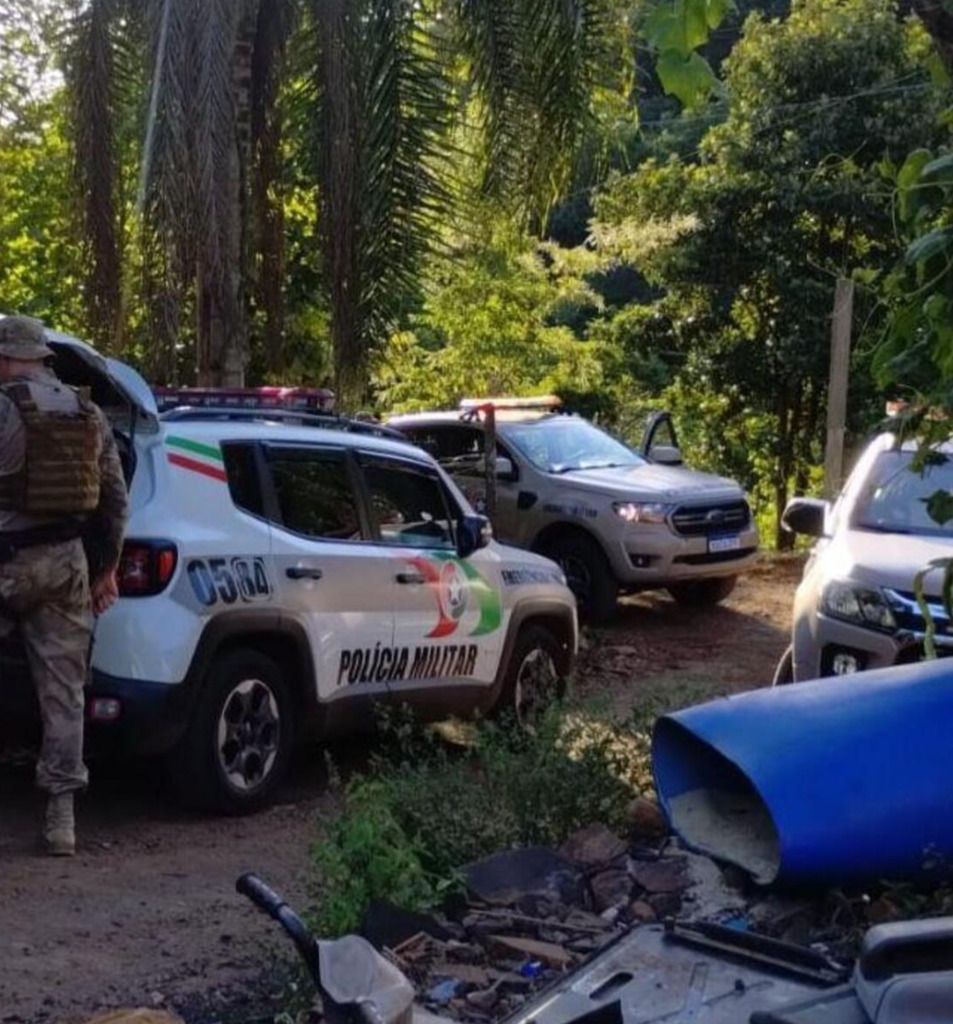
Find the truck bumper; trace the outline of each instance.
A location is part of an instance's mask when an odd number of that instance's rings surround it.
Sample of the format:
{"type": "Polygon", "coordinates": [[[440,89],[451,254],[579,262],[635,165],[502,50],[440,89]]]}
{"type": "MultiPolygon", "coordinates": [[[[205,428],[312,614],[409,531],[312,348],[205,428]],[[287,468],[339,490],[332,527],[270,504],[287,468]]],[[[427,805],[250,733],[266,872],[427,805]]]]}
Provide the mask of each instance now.
{"type": "MultiPolygon", "coordinates": [[[[919,660],[922,654],[923,635],[915,633],[886,634],[831,618],[817,613],[811,621],[808,617],[796,623],[793,638],[793,666],[795,682],[856,672],[886,668],[919,660]]],[[[937,652],[940,657],[953,657],[953,644],[948,637],[936,637],[937,652]]]]}
{"type": "Polygon", "coordinates": [[[751,567],[757,559],[759,536],[757,530],[751,526],[737,536],[737,547],[726,550],[711,550],[717,538],[677,536],[666,529],[650,530],[629,529],[618,539],[609,553],[614,572],[621,586],[633,590],[656,588],[693,580],[736,575],[751,567]]]}

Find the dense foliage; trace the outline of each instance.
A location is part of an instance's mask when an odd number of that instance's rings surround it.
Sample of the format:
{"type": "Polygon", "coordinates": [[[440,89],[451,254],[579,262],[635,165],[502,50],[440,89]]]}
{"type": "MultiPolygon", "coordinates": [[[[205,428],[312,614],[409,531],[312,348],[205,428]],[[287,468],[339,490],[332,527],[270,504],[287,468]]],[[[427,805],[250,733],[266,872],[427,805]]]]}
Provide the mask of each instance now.
{"type": "Polygon", "coordinates": [[[823,450],[831,307],[837,276],[857,283],[850,409],[852,437],[862,439],[898,390],[921,400],[951,364],[951,210],[944,36],[951,20],[931,1],[842,0],[527,0],[331,3],[317,7],[294,0],[245,0],[234,7],[183,0],[45,0],[5,6],[0,32],[0,308],[29,311],[139,362],[153,380],[340,383],[348,401],[388,409],[451,405],[468,393],[556,391],[575,407],[634,440],[649,408],[673,407],[690,463],[736,475],[753,492],[770,535],[788,492],[815,487],[823,450]],[[212,14],[236,45],[224,50],[212,14]],[[154,100],[152,148],[144,145],[154,100]]]}

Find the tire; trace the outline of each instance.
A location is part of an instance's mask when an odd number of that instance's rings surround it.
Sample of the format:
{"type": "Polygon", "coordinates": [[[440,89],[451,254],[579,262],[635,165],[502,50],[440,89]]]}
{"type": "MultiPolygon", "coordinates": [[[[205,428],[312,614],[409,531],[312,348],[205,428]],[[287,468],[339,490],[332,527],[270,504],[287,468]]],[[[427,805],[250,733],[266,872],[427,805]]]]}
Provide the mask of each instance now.
{"type": "Polygon", "coordinates": [[[540,625],[530,625],[521,629],[510,657],[500,695],[494,712],[513,715],[521,729],[532,732],[547,706],[565,697],[567,680],[564,669],[565,652],[561,643],[549,629],[540,625]]]}
{"type": "Polygon", "coordinates": [[[188,730],[170,760],[170,768],[184,801],[195,807],[227,814],[246,814],[268,804],[287,770],[293,746],[292,701],[286,682],[274,661],[256,650],[234,650],[218,657],[210,666],[188,730]],[[227,736],[229,729],[237,731],[240,726],[240,735],[227,736]]]}
{"type": "Polygon", "coordinates": [[[717,578],[705,579],[673,585],[667,588],[670,594],[677,603],[687,607],[712,607],[722,602],[733,592],[737,583],[737,575],[717,578]]]}
{"type": "Polygon", "coordinates": [[[617,611],[618,585],[606,556],[597,542],[585,535],[577,534],[558,538],[546,545],[542,553],[559,564],[566,576],[568,583],[576,598],[580,618],[592,622],[602,622],[611,618],[617,611]]]}
{"type": "Polygon", "coordinates": [[[793,684],[795,681],[794,677],[793,656],[793,646],[789,646],[781,657],[777,666],[772,682],[773,687],[793,684]]]}

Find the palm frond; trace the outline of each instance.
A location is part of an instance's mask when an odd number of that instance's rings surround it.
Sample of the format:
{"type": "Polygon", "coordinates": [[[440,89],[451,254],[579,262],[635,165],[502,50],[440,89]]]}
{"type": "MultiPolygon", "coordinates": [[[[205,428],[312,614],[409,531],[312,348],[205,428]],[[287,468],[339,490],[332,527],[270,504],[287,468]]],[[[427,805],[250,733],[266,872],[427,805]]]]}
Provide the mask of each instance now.
{"type": "Polygon", "coordinates": [[[525,69],[523,61],[523,42],[527,29],[525,22],[525,4],[515,0],[456,0],[454,14],[459,33],[459,44],[470,65],[470,77],[483,106],[481,132],[484,142],[483,190],[490,196],[499,199],[518,194],[521,155],[524,151],[527,116],[525,69]]]}
{"type": "Polygon", "coordinates": [[[80,199],[83,240],[87,250],[84,296],[91,337],[107,351],[112,344],[120,308],[121,265],[117,226],[117,173],[114,119],[115,58],[112,20],[116,9],[113,0],[93,0],[77,18],[66,72],[71,83],[74,178],[80,199]]]}
{"type": "Polygon", "coordinates": [[[605,0],[524,0],[527,4],[527,23],[532,29],[527,41],[530,48],[523,56],[529,72],[530,100],[535,119],[535,129],[528,139],[531,148],[527,171],[529,191],[544,212],[563,192],[569,180],[573,165],[591,123],[590,99],[608,44],[609,13],[605,0]]]}
{"type": "Polygon", "coordinates": [[[329,280],[337,388],[347,402],[360,401],[366,386],[366,369],[371,354],[390,334],[418,290],[419,271],[438,234],[437,227],[449,207],[445,141],[450,121],[449,82],[435,52],[430,6],[411,0],[365,0],[359,3],[325,0],[319,12],[324,22],[321,103],[324,113],[324,164],[321,217],[326,241],[326,273],[329,280]]]}

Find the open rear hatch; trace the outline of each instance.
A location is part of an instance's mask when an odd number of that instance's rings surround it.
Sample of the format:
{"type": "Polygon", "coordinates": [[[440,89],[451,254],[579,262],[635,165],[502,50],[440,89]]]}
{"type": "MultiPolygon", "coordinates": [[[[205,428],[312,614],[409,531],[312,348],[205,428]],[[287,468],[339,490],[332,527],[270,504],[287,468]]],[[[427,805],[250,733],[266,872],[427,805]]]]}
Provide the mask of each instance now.
{"type": "Polygon", "coordinates": [[[159,429],[158,410],[154,396],[143,378],[131,367],[115,359],[104,357],[87,344],[72,336],[49,330],[47,334],[48,345],[54,350],[53,370],[62,381],[72,386],[89,388],[92,401],[102,408],[116,428],[128,432],[154,433],[159,429]]]}

